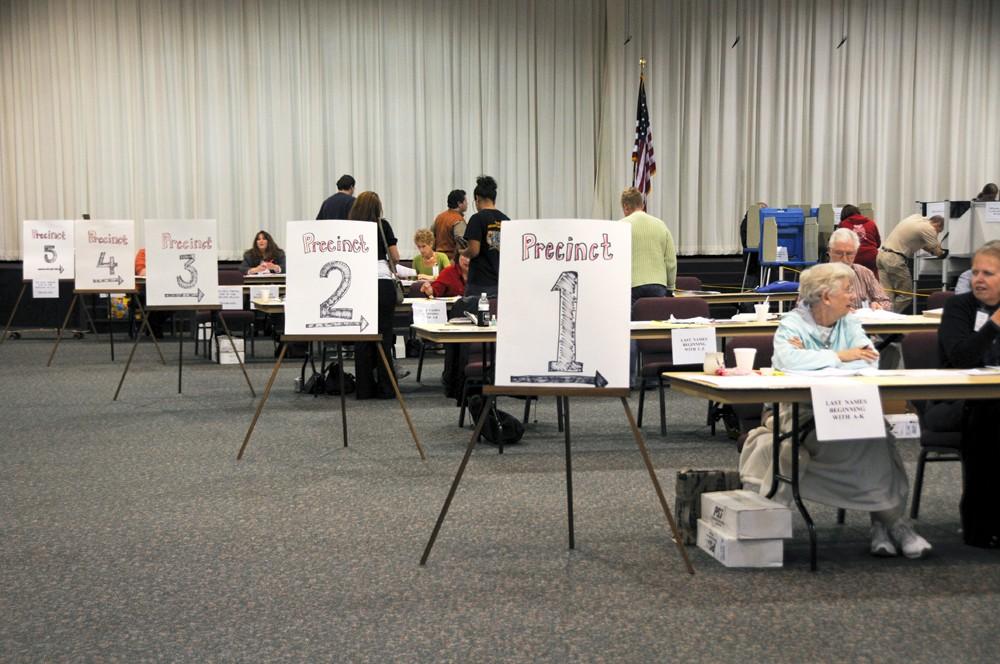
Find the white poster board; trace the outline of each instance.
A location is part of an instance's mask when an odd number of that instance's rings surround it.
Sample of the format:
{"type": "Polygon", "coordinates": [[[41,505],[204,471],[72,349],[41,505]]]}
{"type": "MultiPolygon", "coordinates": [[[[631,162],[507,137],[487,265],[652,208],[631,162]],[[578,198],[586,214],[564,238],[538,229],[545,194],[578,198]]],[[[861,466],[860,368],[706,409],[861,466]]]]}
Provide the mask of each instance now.
{"type": "Polygon", "coordinates": [[[134,222],[130,220],[87,220],[77,222],[75,232],[76,263],[75,280],[75,288],[82,290],[133,290],[135,286],[134,257],[136,252],[134,222]]]}
{"type": "Polygon", "coordinates": [[[286,250],[287,272],[285,302],[285,334],[320,335],[377,334],[378,320],[377,225],[362,221],[330,220],[326,221],[292,221],[287,223],[286,250]]]}
{"type": "Polygon", "coordinates": [[[883,411],[878,386],[853,383],[815,382],[811,387],[811,396],[817,441],[828,441],[884,438],[886,433],[883,411]]]}
{"type": "Polygon", "coordinates": [[[147,271],[146,296],[148,306],[179,306],[218,305],[217,222],[213,220],[145,220],[147,271]]]}
{"type": "Polygon", "coordinates": [[[503,221],[503,248],[500,260],[496,370],[495,383],[500,386],[542,385],[584,389],[597,387],[628,388],[631,264],[631,235],[629,225],[618,222],[590,220],[548,219],[503,221]]]}
{"type": "Polygon", "coordinates": [[[75,220],[25,220],[23,224],[22,245],[23,271],[23,280],[50,280],[54,279],[71,280],[74,276],[74,230],[75,220]]]}

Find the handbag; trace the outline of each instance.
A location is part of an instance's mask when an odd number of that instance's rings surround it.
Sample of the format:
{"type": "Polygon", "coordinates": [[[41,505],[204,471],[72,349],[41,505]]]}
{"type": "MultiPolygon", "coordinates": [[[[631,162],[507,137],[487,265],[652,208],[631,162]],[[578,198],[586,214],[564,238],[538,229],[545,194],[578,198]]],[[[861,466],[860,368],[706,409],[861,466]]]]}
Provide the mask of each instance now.
{"type": "Polygon", "coordinates": [[[382,242],[386,250],[386,259],[389,265],[391,274],[391,279],[394,287],[396,304],[402,304],[405,296],[402,285],[396,273],[396,264],[391,255],[382,224],[382,219],[378,218],[377,223],[382,242]]]}

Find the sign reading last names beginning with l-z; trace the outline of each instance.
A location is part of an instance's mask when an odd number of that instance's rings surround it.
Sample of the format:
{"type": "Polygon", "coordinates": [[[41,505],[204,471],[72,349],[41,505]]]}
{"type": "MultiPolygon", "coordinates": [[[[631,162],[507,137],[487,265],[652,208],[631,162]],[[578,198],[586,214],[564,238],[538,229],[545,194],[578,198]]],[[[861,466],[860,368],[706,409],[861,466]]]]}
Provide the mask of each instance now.
{"type": "Polygon", "coordinates": [[[218,296],[217,222],[213,220],[145,220],[147,278],[146,288],[147,306],[172,306],[196,308],[200,305],[219,305],[218,296]]]}
{"type": "Polygon", "coordinates": [[[619,222],[588,220],[547,219],[502,221],[503,248],[500,255],[496,384],[503,386],[540,386],[576,388],[628,387],[630,320],[631,252],[630,226],[619,222]]]}
{"type": "Polygon", "coordinates": [[[287,223],[286,242],[287,272],[285,310],[285,333],[292,335],[338,335],[377,334],[378,318],[377,225],[370,222],[341,220],[323,221],[292,221],[287,223]]]}

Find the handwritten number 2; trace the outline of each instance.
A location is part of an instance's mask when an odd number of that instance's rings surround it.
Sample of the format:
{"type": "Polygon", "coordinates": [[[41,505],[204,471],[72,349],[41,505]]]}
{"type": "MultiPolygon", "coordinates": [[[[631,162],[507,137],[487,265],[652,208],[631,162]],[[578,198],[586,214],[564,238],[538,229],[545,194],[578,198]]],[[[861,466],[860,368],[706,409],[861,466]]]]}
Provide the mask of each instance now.
{"type": "Polygon", "coordinates": [[[551,290],[559,292],[559,327],[557,345],[557,359],[548,363],[549,371],[582,372],[583,364],[576,361],[577,338],[576,333],[578,302],[578,290],[579,274],[574,271],[565,271],[560,274],[551,290]]]}
{"type": "Polygon", "coordinates": [[[326,278],[333,271],[340,272],[342,280],[332,295],[320,303],[320,318],[327,318],[350,319],[353,315],[353,308],[335,306],[345,295],[351,285],[351,271],[349,265],[341,261],[330,261],[323,265],[320,271],[320,277],[326,278]]]}

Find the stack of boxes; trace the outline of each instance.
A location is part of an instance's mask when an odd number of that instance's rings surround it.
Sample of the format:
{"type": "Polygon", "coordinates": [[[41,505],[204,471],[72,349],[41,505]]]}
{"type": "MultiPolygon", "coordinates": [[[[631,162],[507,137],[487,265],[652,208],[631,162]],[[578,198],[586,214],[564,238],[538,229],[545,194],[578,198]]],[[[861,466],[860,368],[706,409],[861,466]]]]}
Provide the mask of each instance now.
{"type": "Polygon", "coordinates": [[[698,521],[697,545],[727,567],[781,567],[783,563],[783,539],[792,536],[792,513],[788,507],[748,490],[735,490],[703,493],[701,497],[701,517],[698,521]]]}
{"type": "Polygon", "coordinates": [[[233,338],[232,341],[237,351],[239,359],[237,359],[237,355],[233,353],[233,346],[230,342],[230,337],[225,335],[220,335],[217,337],[218,345],[218,360],[220,364],[237,364],[241,361],[245,361],[244,346],[244,340],[241,338],[233,338]]]}

